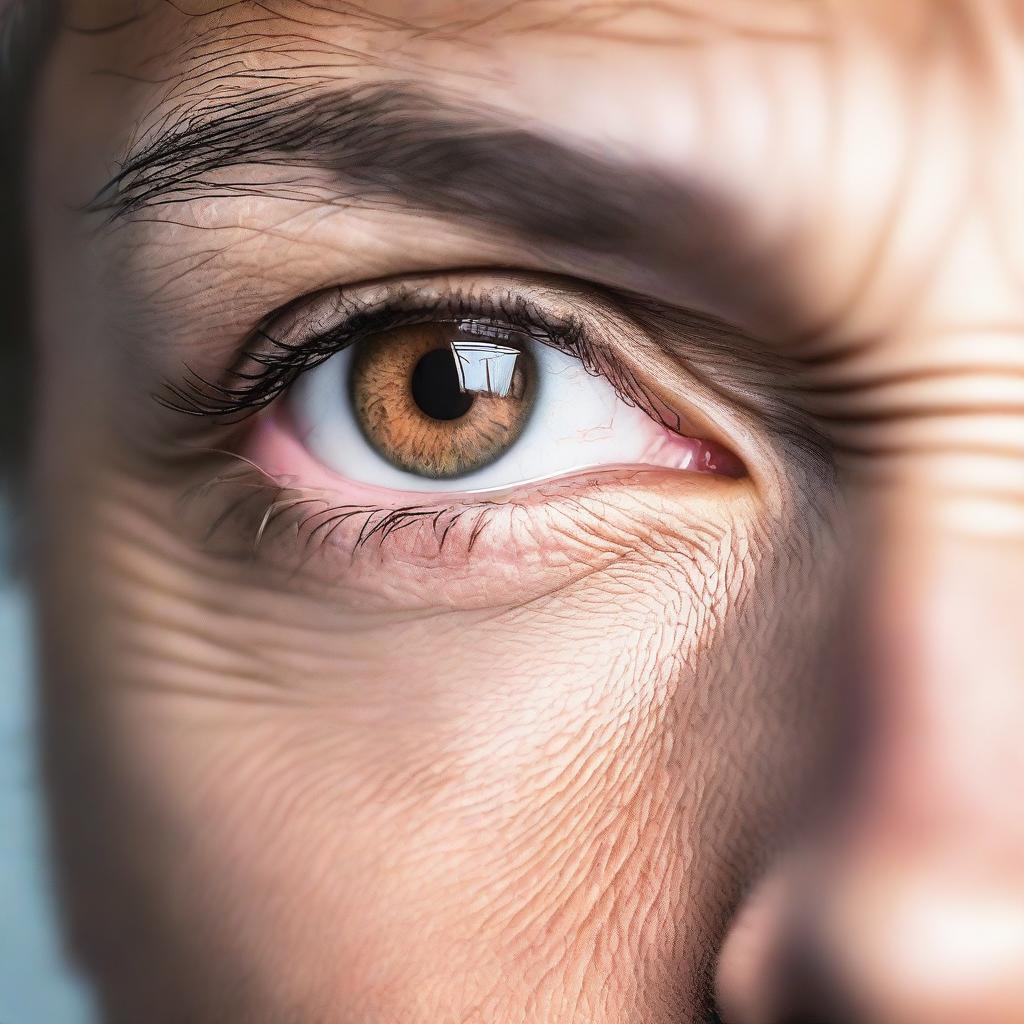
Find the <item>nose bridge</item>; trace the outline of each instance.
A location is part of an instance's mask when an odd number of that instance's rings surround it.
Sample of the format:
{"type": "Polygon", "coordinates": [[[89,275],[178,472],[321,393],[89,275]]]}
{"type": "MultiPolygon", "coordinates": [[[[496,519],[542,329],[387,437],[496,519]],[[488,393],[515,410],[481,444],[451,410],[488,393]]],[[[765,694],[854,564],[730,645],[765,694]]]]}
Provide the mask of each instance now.
{"type": "Polygon", "coordinates": [[[1017,833],[1024,859],[1024,671],[1024,539],[975,535],[957,530],[934,513],[935,494],[888,496],[865,504],[849,620],[861,678],[850,681],[861,688],[867,718],[858,771],[858,813],[909,826],[966,830],[980,839],[994,829],[1017,833]]]}

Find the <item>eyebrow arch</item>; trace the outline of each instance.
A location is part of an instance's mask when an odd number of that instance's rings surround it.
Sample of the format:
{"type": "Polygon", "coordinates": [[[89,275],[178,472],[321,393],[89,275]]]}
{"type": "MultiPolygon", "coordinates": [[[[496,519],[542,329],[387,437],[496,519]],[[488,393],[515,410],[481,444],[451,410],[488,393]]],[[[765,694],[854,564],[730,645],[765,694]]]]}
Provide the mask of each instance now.
{"type": "Polygon", "coordinates": [[[760,294],[771,293],[764,280],[779,270],[744,246],[744,221],[732,204],[688,178],[558,140],[486,107],[447,104],[421,90],[395,86],[352,86],[312,95],[306,85],[224,102],[202,112],[180,115],[176,125],[143,140],[124,159],[118,172],[88,206],[110,224],[137,216],[147,209],[203,198],[263,194],[289,199],[417,210],[535,244],[556,246],[563,253],[613,261],[615,266],[649,267],[677,278],[686,273],[696,288],[711,295],[760,277],[760,294]],[[230,180],[231,169],[260,168],[261,180],[230,180]],[[319,178],[302,177],[303,171],[320,172],[319,178]]]}
{"type": "MultiPolygon", "coordinates": [[[[310,96],[306,87],[229,100],[198,113],[179,115],[176,123],[130,150],[116,175],[90,204],[116,221],[149,207],[215,194],[237,195],[244,187],[214,175],[244,165],[325,171],[352,190],[341,195],[354,201],[400,201],[421,209],[480,218],[522,234],[583,239],[588,248],[619,247],[655,197],[696,221],[709,202],[694,186],[634,168],[589,151],[573,148],[510,122],[508,117],[482,107],[445,105],[423,93],[400,87],[351,87],[310,96]]],[[[244,185],[246,192],[265,190],[301,198],[286,176],[278,182],[244,185]]]]}

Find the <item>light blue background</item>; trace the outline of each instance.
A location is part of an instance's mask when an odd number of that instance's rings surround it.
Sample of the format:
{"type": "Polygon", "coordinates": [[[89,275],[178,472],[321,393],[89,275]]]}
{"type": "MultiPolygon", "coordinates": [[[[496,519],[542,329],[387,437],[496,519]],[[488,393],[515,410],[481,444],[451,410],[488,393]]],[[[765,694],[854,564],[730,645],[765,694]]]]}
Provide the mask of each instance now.
{"type": "MultiPolygon", "coordinates": [[[[22,591],[2,572],[6,557],[0,563],[0,808],[0,1024],[93,1024],[84,989],[63,965],[50,899],[43,820],[33,745],[33,715],[28,612],[22,591]]],[[[0,558],[4,556],[8,534],[3,511],[0,507],[0,558]]]]}

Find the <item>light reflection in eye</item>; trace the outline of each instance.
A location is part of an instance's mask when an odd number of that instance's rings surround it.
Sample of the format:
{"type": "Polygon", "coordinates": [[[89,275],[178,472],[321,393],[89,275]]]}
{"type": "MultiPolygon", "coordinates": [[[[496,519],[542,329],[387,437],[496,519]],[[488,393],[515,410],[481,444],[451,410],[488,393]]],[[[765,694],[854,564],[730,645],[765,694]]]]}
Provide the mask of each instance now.
{"type": "Polygon", "coordinates": [[[499,398],[507,398],[510,392],[516,367],[520,354],[518,349],[487,342],[476,342],[457,340],[451,342],[451,349],[455,362],[460,387],[463,392],[489,395],[499,398]]]}

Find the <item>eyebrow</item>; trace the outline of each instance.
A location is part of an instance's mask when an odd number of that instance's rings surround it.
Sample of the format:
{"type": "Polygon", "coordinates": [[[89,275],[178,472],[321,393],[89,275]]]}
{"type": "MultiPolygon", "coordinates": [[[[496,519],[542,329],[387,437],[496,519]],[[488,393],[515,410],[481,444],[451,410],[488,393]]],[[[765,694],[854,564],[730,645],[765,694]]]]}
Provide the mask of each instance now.
{"type": "MultiPolygon", "coordinates": [[[[736,207],[692,179],[551,137],[543,130],[513,122],[508,115],[482,106],[446,104],[424,92],[398,87],[348,87],[311,96],[306,85],[224,102],[201,112],[179,115],[178,123],[139,143],[90,205],[111,223],[131,219],[153,208],[209,197],[235,197],[259,194],[300,201],[415,210],[540,246],[557,246],[562,253],[612,262],[617,267],[650,267],[687,280],[704,294],[742,293],[746,283],[759,279],[761,295],[783,296],[782,278],[764,287],[778,272],[777,260],[762,260],[745,241],[745,220],[736,207]],[[231,180],[231,170],[260,167],[264,179],[231,180]]],[[[790,310],[781,300],[772,314],[783,320],[790,310]]]]}
{"type": "Polygon", "coordinates": [[[230,195],[262,189],[301,199],[295,180],[287,178],[261,185],[232,183],[219,174],[244,165],[324,171],[349,188],[338,197],[355,201],[402,202],[422,209],[479,219],[520,234],[577,239],[596,250],[623,244],[654,198],[671,201],[678,214],[694,222],[707,211],[708,199],[693,186],[633,167],[626,182],[622,164],[592,152],[565,145],[527,128],[511,124],[507,116],[483,107],[445,105],[421,93],[398,87],[349,87],[309,97],[305,88],[271,92],[213,105],[199,114],[184,113],[152,139],[138,143],[91,205],[117,220],[146,208],[209,195],[230,195]]]}

